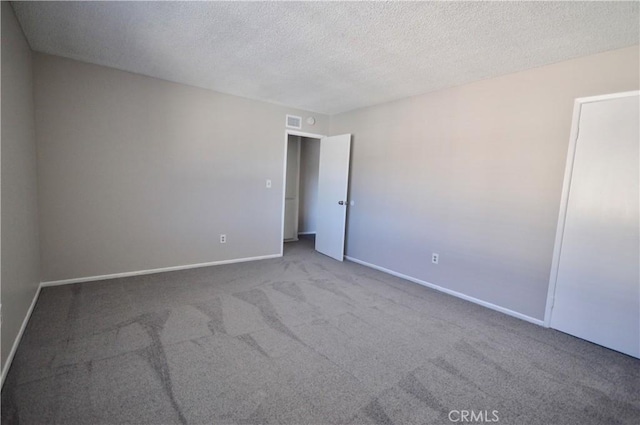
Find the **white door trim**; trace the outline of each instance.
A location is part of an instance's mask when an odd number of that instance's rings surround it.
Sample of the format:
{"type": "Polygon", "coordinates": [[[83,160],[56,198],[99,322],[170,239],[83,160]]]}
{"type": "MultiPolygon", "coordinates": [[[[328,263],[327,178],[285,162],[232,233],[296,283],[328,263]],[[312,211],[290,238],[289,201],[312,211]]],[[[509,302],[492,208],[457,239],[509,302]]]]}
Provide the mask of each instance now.
{"type": "Polygon", "coordinates": [[[302,140],[301,136],[298,140],[297,145],[298,152],[296,160],[297,161],[296,180],[296,190],[295,215],[294,219],[295,225],[294,240],[298,240],[299,219],[300,203],[300,182],[301,160],[302,140]]]}
{"type": "MultiPolygon", "coordinates": [[[[293,216],[294,225],[293,237],[284,239],[285,242],[298,241],[299,218],[300,200],[299,196],[300,192],[300,177],[301,159],[302,137],[296,135],[297,139],[294,144],[297,146],[296,169],[295,181],[296,189],[295,201],[293,204],[293,208],[289,203],[289,211],[293,216]]],[[[286,194],[291,194],[290,188],[286,188],[289,183],[289,167],[294,158],[289,158],[288,147],[292,144],[290,139],[287,144],[287,173],[285,176],[285,222],[289,221],[290,225],[291,216],[287,220],[287,201],[291,202],[290,196],[288,200],[286,194]]]]}
{"type": "Polygon", "coordinates": [[[286,193],[286,178],[287,164],[288,142],[288,137],[291,135],[304,137],[318,139],[322,139],[326,137],[325,135],[316,134],[299,131],[298,130],[286,129],[284,137],[283,164],[282,195],[282,203],[281,226],[281,231],[280,244],[281,248],[280,253],[281,257],[284,253],[284,229],[286,193]]]}
{"type": "Polygon", "coordinates": [[[563,236],[564,232],[568,201],[578,136],[579,134],[579,121],[582,105],[593,102],[633,96],[638,96],[640,91],[630,91],[624,92],[580,98],[575,99],[569,145],[567,155],[561,199],[553,254],[544,319],[544,327],[550,327],[552,311],[555,297],[556,287],[563,236]]]}

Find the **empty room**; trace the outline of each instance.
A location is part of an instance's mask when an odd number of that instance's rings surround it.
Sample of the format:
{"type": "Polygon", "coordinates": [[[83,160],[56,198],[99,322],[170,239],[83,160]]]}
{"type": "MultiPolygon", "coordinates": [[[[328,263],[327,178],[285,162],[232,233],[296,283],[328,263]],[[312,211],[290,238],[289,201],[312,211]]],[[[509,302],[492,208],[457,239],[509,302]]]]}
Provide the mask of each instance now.
{"type": "Polygon", "coordinates": [[[1,259],[1,424],[385,424],[638,424],[640,410],[640,2],[355,2],[1,1],[1,259]]]}

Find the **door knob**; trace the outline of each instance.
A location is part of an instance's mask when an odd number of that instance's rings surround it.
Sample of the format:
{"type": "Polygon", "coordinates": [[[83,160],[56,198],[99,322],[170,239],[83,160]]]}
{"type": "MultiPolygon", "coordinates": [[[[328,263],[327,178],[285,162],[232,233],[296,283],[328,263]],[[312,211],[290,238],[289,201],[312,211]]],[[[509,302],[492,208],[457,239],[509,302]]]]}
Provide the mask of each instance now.
{"type": "Polygon", "coordinates": [[[341,205],[345,205],[345,201],[338,201],[338,204],[341,205]]]}

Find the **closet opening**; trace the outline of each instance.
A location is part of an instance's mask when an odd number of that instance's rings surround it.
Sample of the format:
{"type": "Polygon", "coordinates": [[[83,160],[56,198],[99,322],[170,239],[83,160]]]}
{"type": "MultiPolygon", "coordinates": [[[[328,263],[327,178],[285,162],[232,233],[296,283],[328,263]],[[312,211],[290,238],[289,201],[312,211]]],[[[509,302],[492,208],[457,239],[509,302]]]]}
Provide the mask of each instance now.
{"type": "Polygon", "coordinates": [[[315,238],[318,209],[318,185],[320,150],[320,140],[322,136],[311,137],[293,134],[287,134],[286,166],[284,204],[284,220],[283,243],[299,241],[299,236],[304,235],[308,238],[315,238]]]}

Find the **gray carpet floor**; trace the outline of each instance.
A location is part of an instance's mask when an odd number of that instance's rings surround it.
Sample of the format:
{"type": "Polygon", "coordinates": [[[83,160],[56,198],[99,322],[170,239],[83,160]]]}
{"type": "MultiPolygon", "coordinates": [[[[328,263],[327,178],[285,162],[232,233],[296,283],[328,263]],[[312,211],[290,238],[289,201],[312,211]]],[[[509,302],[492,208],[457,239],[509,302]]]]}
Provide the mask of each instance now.
{"type": "Polygon", "coordinates": [[[284,257],[278,259],[47,288],[41,294],[2,391],[2,424],[78,423],[197,424],[447,424],[451,410],[482,412],[504,424],[640,424],[640,361],[559,332],[534,325],[350,262],[340,263],[314,252],[309,241],[286,244],[284,257]]]}

